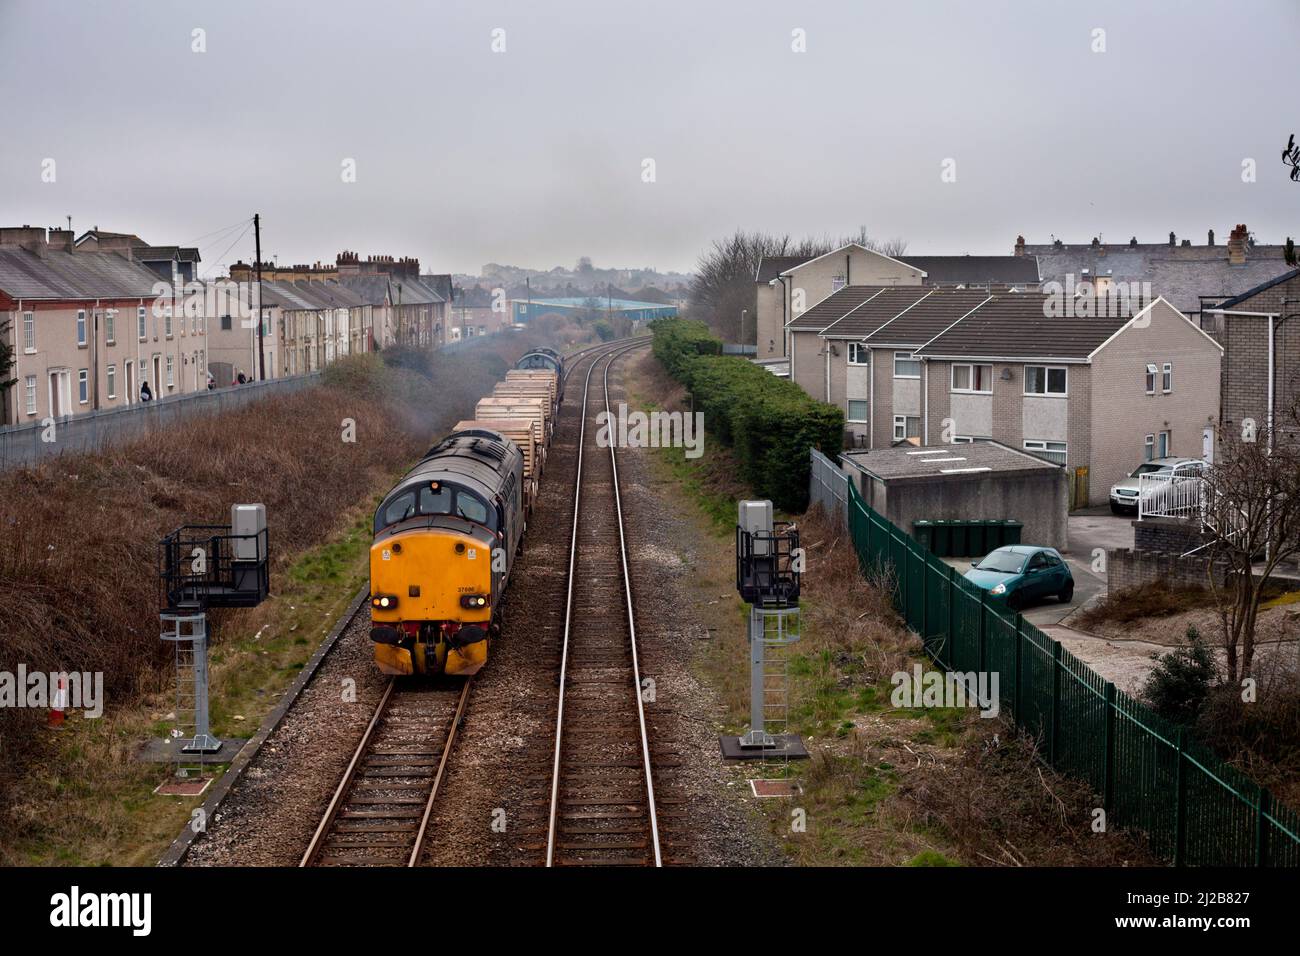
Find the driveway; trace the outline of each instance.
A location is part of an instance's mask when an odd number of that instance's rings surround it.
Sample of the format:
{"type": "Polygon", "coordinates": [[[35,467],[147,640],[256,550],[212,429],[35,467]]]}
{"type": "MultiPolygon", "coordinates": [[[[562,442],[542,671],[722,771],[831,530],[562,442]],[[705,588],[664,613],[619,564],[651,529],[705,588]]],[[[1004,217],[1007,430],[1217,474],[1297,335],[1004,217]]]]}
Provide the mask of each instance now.
{"type": "MultiPolygon", "coordinates": [[[[1076,609],[1105,596],[1107,589],[1104,559],[1105,551],[1116,548],[1132,548],[1134,540],[1132,522],[1134,517],[1113,515],[1106,505],[1072,512],[1068,517],[1067,530],[1070,549],[1061,555],[1069,564],[1075,583],[1073,600],[1065,605],[1052,598],[1023,610],[1025,618],[1040,628],[1055,627],[1076,609]],[[1094,572],[1094,563],[1101,570],[1094,572]]],[[[970,568],[971,558],[944,558],[946,562],[963,573],[970,568]]]]}

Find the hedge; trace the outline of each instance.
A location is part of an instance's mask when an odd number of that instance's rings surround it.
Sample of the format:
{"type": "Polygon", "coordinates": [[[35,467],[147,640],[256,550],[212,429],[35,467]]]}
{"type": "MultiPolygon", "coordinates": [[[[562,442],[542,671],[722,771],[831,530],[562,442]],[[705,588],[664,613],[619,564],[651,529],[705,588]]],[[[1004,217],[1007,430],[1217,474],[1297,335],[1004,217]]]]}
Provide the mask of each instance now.
{"type": "Polygon", "coordinates": [[[702,412],[708,435],[732,447],[740,465],[740,476],[758,496],[771,499],[776,507],[794,514],[807,509],[810,446],[832,456],[843,446],[844,414],[838,407],[816,401],[791,380],[779,378],[744,358],[721,355],[722,344],[703,323],[678,319],[660,319],[652,323],[654,354],[668,372],[692,392],[696,410],[702,412]]]}

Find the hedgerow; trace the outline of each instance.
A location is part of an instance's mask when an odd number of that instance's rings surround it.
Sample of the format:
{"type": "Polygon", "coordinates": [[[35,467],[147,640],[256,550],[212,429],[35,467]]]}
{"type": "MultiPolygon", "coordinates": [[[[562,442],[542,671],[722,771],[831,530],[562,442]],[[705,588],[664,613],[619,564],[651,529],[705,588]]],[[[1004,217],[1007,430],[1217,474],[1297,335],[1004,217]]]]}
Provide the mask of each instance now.
{"type": "Polygon", "coordinates": [[[790,380],[778,378],[764,369],[740,357],[721,355],[721,344],[704,323],[677,319],[663,319],[652,323],[654,354],[668,372],[691,391],[696,410],[703,412],[705,425],[712,437],[732,447],[741,466],[741,478],[761,497],[770,498],[778,508],[799,513],[807,507],[810,447],[832,456],[843,446],[844,414],[838,407],[816,401],[790,380]]]}

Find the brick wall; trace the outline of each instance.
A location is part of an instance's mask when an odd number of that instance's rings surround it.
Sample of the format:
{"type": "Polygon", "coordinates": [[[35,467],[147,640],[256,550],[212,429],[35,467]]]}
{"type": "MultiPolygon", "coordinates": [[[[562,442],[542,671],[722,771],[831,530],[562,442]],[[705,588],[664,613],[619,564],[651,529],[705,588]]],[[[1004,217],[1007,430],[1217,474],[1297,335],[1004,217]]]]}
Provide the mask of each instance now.
{"type": "MultiPolygon", "coordinates": [[[[1228,314],[1223,316],[1223,330],[1219,338],[1225,349],[1221,378],[1222,404],[1221,415],[1225,429],[1239,430],[1242,418],[1254,418],[1258,429],[1262,431],[1267,413],[1268,319],[1262,316],[1228,314]]],[[[1274,319],[1275,381],[1275,409],[1280,419],[1285,418],[1286,411],[1300,393],[1300,321],[1293,319],[1284,322],[1274,319]]],[[[1300,275],[1273,286],[1236,305],[1234,309],[1246,312],[1275,313],[1279,316],[1300,312],[1300,275]]]]}
{"type": "Polygon", "coordinates": [[[1162,552],[1184,553],[1202,544],[1204,539],[1197,526],[1189,522],[1172,518],[1148,518],[1132,522],[1134,530],[1134,548],[1162,552]]]}
{"type": "Polygon", "coordinates": [[[1183,557],[1178,553],[1132,549],[1111,549],[1107,555],[1107,573],[1109,594],[1158,581],[1174,587],[1206,587],[1209,564],[1209,559],[1194,557],[1183,557]]]}

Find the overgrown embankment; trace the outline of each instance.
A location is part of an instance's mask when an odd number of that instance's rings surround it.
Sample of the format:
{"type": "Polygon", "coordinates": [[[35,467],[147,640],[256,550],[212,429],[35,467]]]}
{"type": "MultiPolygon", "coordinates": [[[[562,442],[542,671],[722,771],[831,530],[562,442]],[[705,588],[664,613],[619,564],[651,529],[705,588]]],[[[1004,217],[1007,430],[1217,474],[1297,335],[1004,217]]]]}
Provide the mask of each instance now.
{"type": "Polygon", "coordinates": [[[703,413],[705,426],[711,436],[731,447],[739,467],[741,480],[750,485],[759,498],[770,498],[779,509],[795,512],[804,511],[808,502],[809,446],[831,455],[843,447],[844,415],[838,407],[814,400],[790,379],[780,379],[746,359],[721,354],[722,344],[702,322],[666,318],[652,323],[654,355],[667,371],[693,394],[695,409],[703,413]]]}
{"type": "MultiPolygon", "coordinates": [[[[375,497],[440,434],[471,413],[475,403],[528,347],[552,341],[538,332],[491,337],[451,353],[413,354],[407,351],[352,356],[330,368],[321,387],[222,414],[195,419],[103,453],[66,456],[0,475],[0,672],[86,671],[103,673],[106,719],[170,685],[169,646],[159,641],[158,540],[181,524],[225,524],[235,502],[265,502],[270,533],[273,593],[298,586],[303,575],[332,561],[330,542],[343,535],[364,543],[364,517],[375,497]]],[[[68,785],[93,789],[107,769],[88,756],[78,767],[77,745],[43,730],[45,708],[0,707],[0,859],[9,855],[15,839],[56,824],[40,808],[68,785]]],[[[213,613],[219,660],[224,635],[239,635],[248,622],[262,623],[261,610],[213,613]]],[[[299,630],[295,643],[309,644],[299,630]]]]}

